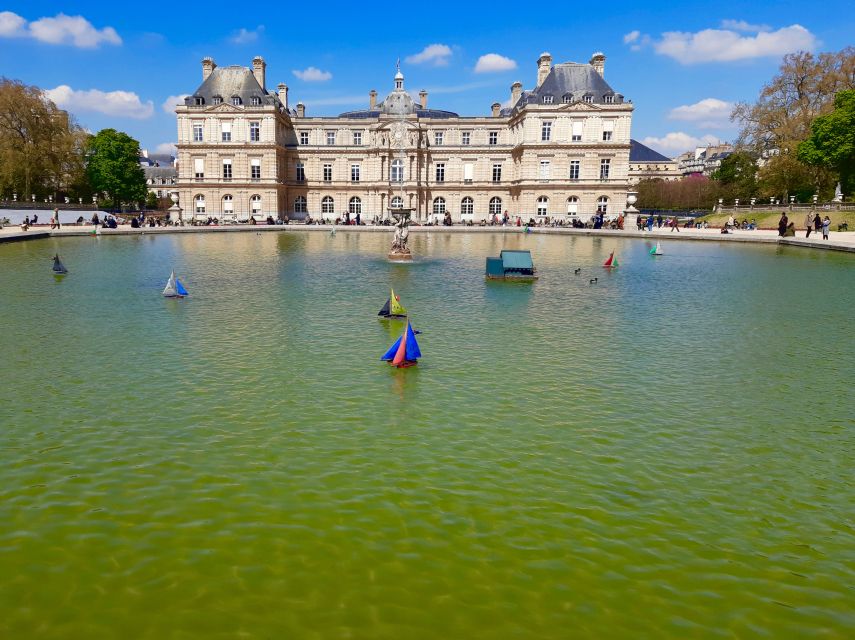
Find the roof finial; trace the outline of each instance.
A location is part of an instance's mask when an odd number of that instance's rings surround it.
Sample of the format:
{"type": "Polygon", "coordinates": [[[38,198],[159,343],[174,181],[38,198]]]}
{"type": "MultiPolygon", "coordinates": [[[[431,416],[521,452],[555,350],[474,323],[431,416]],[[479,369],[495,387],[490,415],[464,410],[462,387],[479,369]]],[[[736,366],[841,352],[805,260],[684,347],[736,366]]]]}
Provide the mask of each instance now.
{"type": "Polygon", "coordinates": [[[396,64],[396,68],[397,72],[400,72],[400,59],[398,56],[396,64]]]}

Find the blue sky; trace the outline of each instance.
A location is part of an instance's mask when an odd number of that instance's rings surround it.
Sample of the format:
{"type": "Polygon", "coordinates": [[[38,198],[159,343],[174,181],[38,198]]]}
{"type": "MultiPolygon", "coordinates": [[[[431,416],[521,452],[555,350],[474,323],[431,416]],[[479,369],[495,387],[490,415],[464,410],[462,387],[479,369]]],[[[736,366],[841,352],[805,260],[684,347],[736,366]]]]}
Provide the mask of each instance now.
{"type": "Polygon", "coordinates": [[[634,103],[633,137],[673,156],[702,141],[733,140],[736,131],[726,118],[732,102],[754,99],[762,85],[775,73],[783,54],[793,50],[836,51],[852,43],[855,15],[849,2],[827,0],[821,7],[805,2],[687,2],[658,6],[633,2],[592,3],[450,2],[436,0],[430,3],[358,3],[370,13],[356,16],[347,8],[357,3],[182,3],[6,2],[0,9],[0,75],[40,86],[90,130],[112,127],[129,132],[147,149],[167,148],[175,139],[175,116],[164,108],[178,96],[190,93],[201,83],[201,57],[212,56],[219,65],[248,64],[256,54],[266,58],[269,89],[281,81],[289,85],[291,102],[304,101],[309,115],[330,115],[367,105],[369,89],[376,88],[381,98],[391,89],[396,59],[400,57],[408,90],[428,89],[430,106],[472,115],[489,113],[491,103],[508,101],[511,83],[518,80],[531,89],[536,77],[536,59],[543,50],[551,53],[555,62],[587,62],[594,50],[606,53],[605,79],[634,103]]]}

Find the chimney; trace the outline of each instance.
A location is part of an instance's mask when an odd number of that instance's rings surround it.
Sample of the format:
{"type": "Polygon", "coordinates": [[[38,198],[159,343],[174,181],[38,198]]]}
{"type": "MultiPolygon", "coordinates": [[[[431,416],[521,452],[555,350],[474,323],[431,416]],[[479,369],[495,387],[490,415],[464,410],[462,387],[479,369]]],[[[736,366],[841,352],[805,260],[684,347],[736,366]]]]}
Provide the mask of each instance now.
{"type": "Polygon", "coordinates": [[[522,88],[522,83],[518,81],[513,83],[511,87],[511,98],[512,106],[516,105],[519,100],[521,96],[522,88]]]}
{"type": "Polygon", "coordinates": [[[377,91],[373,89],[369,91],[369,109],[371,110],[375,109],[376,105],[377,91]]]}
{"type": "Polygon", "coordinates": [[[266,93],[265,76],[266,64],[261,56],[256,56],[252,62],[252,70],[254,77],[265,93],[266,93]]]}
{"type": "Polygon", "coordinates": [[[279,99],[283,106],[287,111],[288,107],[288,87],[283,83],[281,83],[277,86],[279,99]]]}
{"type": "Polygon", "coordinates": [[[301,118],[305,116],[305,106],[302,102],[298,102],[296,107],[297,113],[297,117],[301,118]]]}
{"type": "Polygon", "coordinates": [[[491,105],[492,113],[492,117],[498,117],[500,116],[501,104],[497,102],[491,105]]]}
{"type": "Polygon", "coordinates": [[[147,149],[142,149],[141,152],[142,157],[148,159],[149,156],[148,153],[147,149]]]}
{"type": "Polygon", "coordinates": [[[545,52],[540,55],[537,62],[538,66],[537,86],[539,88],[549,73],[551,68],[552,56],[547,52],[545,52]]]}
{"type": "Polygon", "coordinates": [[[421,105],[421,109],[427,109],[428,93],[426,90],[422,90],[419,92],[419,96],[421,105]]]}
{"type": "Polygon", "coordinates": [[[606,57],[603,53],[599,52],[595,52],[590,59],[589,64],[604,78],[604,69],[606,57]]]}
{"type": "Polygon", "coordinates": [[[203,83],[209,77],[217,65],[211,57],[206,57],[202,59],[203,83]]]}

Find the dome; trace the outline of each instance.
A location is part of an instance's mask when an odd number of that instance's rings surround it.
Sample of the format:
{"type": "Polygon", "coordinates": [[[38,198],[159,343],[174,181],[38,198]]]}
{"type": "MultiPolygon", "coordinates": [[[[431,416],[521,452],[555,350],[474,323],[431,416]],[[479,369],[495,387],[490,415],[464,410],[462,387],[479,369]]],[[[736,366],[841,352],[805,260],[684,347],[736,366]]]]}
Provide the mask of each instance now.
{"type": "Polygon", "coordinates": [[[398,70],[394,78],[396,80],[403,80],[404,78],[404,77],[400,70],[398,70]]]}
{"type": "Polygon", "coordinates": [[[390,115],[406,115],[416,113],[416,104],[408,92],[396,89],[389,94],[386,98],[379,106],[380,113],[390,115]]]}

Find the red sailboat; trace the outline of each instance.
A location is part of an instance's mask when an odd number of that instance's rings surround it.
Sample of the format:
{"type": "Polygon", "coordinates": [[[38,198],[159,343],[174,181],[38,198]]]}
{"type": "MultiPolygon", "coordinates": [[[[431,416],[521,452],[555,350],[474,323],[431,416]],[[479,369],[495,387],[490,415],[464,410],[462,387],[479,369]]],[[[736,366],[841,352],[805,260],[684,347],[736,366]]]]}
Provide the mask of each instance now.
{"type": "Polygon", "coordinates": [[[609,257],[602,266],[608,268],[613,268],[619,266],[618,260],[614,257],[614,251],[612,251],[609,257]]]}

